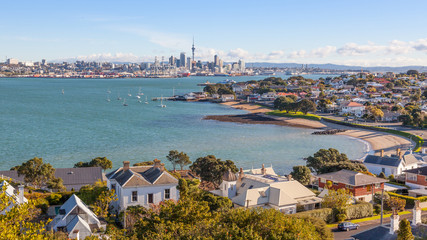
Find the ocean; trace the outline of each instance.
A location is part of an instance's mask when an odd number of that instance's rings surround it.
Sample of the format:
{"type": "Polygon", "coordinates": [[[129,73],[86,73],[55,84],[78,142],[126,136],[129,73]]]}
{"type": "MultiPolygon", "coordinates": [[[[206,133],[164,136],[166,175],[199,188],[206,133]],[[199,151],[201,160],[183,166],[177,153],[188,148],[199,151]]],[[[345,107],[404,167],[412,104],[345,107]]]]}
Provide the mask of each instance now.
{"type": "MultiPolygon", "coordinates": [[[[218,104],[203,102],[182,102],[164,101],[166,108],[159,107],[160,101],[151,101],[152,97],[168,96],[202,90],[197,84],[208,81],[217,82],[227,79],[223,77],[190,77],[173,79],[84,79],[0,78],[0,170],[7,170],[34,157],[41,157],[55,167],[72,167],[77,162],[105,156],[113,162],[113,168],[121,167],[123,161],[137,162],[161,159],[169,169],[171,165],[165,160],[169,150],[185,151],[193,161],[202,156],[213,155],[224,160],[229,159],[245,169],[261,167],[262,162],[267,166],[272,165],[278,174],[288,174],[294,165],[305,165],[304,159],[322,148],[335,148],[346,154],[352,159],[357,159],[363,156],[367,150],[366,143],[344,136],[310,135],[315,130],[271,125],[257,125],[201,120],[205,115],[240,114],[247,112],[218,104]],[[136,96],[140,89],[143,94],[139,103],[136,96]],[[144,104],[146,96],[150,104],[144,104]],[[124,98],[128,106],[123,105],[124,98]]],[[[227,77],[236,81],[260,80],[266,76],[227,77]]],[[[325,76],[306,76],[316,78],[325,76]]]]}

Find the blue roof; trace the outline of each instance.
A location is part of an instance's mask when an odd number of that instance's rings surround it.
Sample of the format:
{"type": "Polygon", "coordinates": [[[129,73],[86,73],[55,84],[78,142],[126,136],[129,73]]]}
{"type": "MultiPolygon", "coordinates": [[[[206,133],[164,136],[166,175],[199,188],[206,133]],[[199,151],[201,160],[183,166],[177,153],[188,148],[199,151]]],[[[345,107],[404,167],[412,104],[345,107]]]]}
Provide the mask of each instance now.
{"type": "Polygon", "coordinates": [[[392,157],[384,156],[384,157],[372,155],[369,155],[365,158],[364,163],[366,163],[375,164],[387,166],[398,167],[402,160],[396,157],[392,157]]]}

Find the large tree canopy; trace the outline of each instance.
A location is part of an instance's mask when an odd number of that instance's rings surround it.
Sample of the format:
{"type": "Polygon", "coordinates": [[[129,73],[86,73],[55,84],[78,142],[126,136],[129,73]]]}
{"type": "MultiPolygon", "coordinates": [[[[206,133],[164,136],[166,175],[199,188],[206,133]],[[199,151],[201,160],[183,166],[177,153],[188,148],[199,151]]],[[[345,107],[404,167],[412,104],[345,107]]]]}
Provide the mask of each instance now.
{"type": "Polygon", "coordinates": [[[345,169],[360,172],[366,172],[367,168],[361,163],[353,162],[349,160],[346,154],[341,153],[340,154],[338,150],[331,148],[327,149],[321,149],[312,156],[311,156],[306,159],[307,165],[311,170],[319,174],[338,171],[342,169],[345,169]]]}
{"type": "Polygon", "coordinates": [[[173,167],[173,170],[176,170],[176,165],[180,165],[181,170],[183,170],[183,167],[191,163],[190,159],[189,161],[189,157],[186,153],[182,152],[178,152],[177,150],[171,150],[167,156],[165,157],[172,163],[173,167]]]}
{"type": "Polygon", "coordinates": [[[233,161],[229,160],[223,161],[221,159],[217,159],[214,155],[210,155],[198,158],[189,168],[198,175],[199,175],[202,180],[214,183],[217,187],[222,181],[222,177],[226,171],[231,170],[235,174],[238,170],[233,161]]]}
{"type": "Polygon", "coordinates": [[[60,180],[55,177],[55,170],[50,163],[43,163],[43,158],[34,157],[36,158],[31,159],[26,162],[22,163],[22,165],[15,166],[10,170],[16,170],[19,176],[24,175],[24,181],[33,185],[37,187],[46,186],[50,187],[53,189],[61,190],[65,188],[62,184],[62,179],[60,180]]]}
{"type": "Polygon", "coordinates": [[[294,179],[298,181],[302,184],[304,185],[308,185],[310,182],[311,173],[310,169],[306,166],[294,166],[291,174],[294,179]]]}
{"type": "Polygon", "coordinates": [[[74,165],[75,168],[86,167],[101,167],[104,171],[112,168],[112,161],[108,159],[105,157],[97,157],[88,162],[79,162],[74,165]]]}

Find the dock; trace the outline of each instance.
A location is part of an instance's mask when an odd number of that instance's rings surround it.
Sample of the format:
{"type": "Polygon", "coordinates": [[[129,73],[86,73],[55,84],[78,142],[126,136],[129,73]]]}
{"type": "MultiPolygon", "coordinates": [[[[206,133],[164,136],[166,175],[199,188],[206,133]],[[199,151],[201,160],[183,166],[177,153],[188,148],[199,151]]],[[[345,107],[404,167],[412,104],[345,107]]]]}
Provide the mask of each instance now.
{"type": "Polygon", "coordinates": [[[173,100],[176,98],[174,97],[154,97],[153,96],[152,101],[165,100],[173,100]]]}

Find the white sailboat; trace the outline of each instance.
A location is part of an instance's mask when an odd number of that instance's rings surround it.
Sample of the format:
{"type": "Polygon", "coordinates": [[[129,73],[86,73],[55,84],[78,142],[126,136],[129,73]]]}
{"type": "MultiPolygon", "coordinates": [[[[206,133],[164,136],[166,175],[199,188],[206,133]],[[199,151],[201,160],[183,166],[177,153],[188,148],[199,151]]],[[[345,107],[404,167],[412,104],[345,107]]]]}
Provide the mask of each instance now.
{"type": "Polygon", "coordinates": [[[149,104],[147,96],[146,97],[145,104],[149,104]]]}
{"type": "Polygon", "coordinates": [[[126,99],[124,99],[123,104],[123,106],[128,106],[127,102],[126,104],[126,99]]]}
{"type": "Polygon", "coordinates": [[[132,95],[130,91],[130,89],[128,95],[130,98],[132,95]]]}
{"type": "Polygon", "coordinates": [[[118,94],[118,98],[116,99],[120,101],[122,98],[121,99],[119,92],[118,94]]]}
{"type": "Polygon", "coordinates": [[[62,95],[64,95],[64,89],[62,89],[62,95]]]}
{"type": "Polygon", "coordinates": [[[138,90],[137,96],[141,96],[145,94],[141,92],[141,87],[139,87],[139,92],[138,90]]]}

